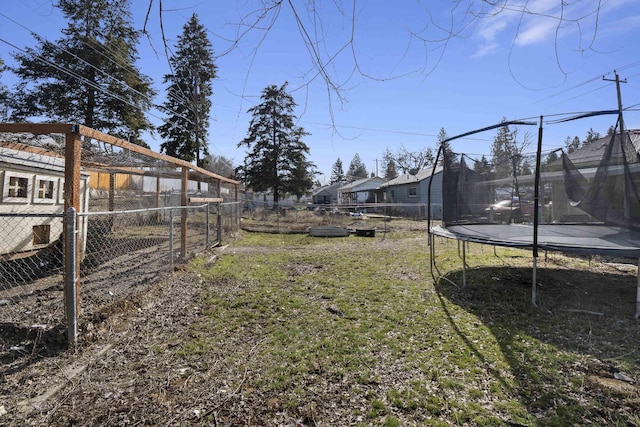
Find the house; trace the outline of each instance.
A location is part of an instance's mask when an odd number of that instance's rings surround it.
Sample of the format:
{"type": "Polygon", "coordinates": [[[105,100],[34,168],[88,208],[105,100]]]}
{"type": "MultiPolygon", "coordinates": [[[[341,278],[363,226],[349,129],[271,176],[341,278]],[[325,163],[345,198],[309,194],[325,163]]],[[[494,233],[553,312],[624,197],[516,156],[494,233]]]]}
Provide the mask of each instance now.
{"type": "Polygon", "coordinates": [[[357,180],[342,186],[338,190],[338,203],[345,205],[353,205],[363,203],[377,203],[382,201],[378,199],[378,189],[380,185],[386,182],[384,178],[373,176],[371,177],[357,180]]]}
{"type": "Polygon", "coordinates": [[[338,182],[332,184],[323,186],[317,189],[312,195],[312,203],[320,205],[325,204],[338,204],[338,192],[339,188],[345,185],[345,182],[338,182]]]}
{"type": "MultiPolygon", "coordinates": [[[[584,222],[592,220],[589,215],[574,203],[569,203],[564,183],[562,158],[543,169],[541,182],[552,201],[550,216],[552,221],[569,222],[584,222]]],[[[611,135],[607,135],[566,155],[583,177],[591,182],[594,178],[611,140],[611,135]]],[[[640,152],[640,129],[625,131],[636,152],[640,152]]],[[[616,145],[620,140],[620,134],[615,134],[614,139],[616,145]]],[[[638,169],[633,169],[636,174],[638,169]]],[[[611,170],[615,171],[615,165],[611,170]]],[[[637,164],[631,167],[636,168],[637,164]]]]}
{"type": "Polygon", "coordinates": [[[412,204],[426,206],[429,202],[428,198],[429,186],[433,172],[433,183],[431,186],[431,212],[436,217],[440,217],[442,210],[442,183],[443,169],[439,165],[434,171],[431,167],[418,170],[416,174],[407,174],[401,175],[389,181],[385,181],[379,188],[382,201],[389,203],[393,203],[412,204]]]}
{"type": "MultiPolygon", "coordinates": [[[[0,147],[0,186],[2,190],[0,197],[0,255],[20,253],[45,248],[59,239],[63,230],[63,218],[52,216],[45,216],[51,214],[62,214],[64,210],[64,183],[65,159],[56,153],[20,144],[1,142],[0,147]]],[[[81,212],[87,211],[89,199],[89,175],[82,170],[81,175],[81,212]]],[[[86,221],[81,219],[80,231],[86,236],[86,221]]]]}

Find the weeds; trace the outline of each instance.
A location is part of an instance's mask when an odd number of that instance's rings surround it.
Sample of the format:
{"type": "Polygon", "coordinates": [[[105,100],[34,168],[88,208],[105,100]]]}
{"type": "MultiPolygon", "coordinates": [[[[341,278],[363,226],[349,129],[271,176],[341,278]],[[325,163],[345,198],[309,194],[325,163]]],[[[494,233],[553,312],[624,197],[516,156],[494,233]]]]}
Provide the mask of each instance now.
{"type": "Polygon", "coordinates": [[[473,247],[466,254],[471,264],[466,289],[451,283],[460,279],[457,242],[438,242],[438,269],[445,279],[434,282],[430,273],[426,234],[403,232],[401,236],[391,234],[370,239],[364,238],[315,239],[305,235],[244,234],[223,252],[214,266],[196,260],[192,267],[208,282],[207,319],[179,349],[187,359],[222,346],[228,350],[225,363],[238,365],[250,372],[244,390],[246,398],[258,396],[265,402],[276,398],[284,403],[274,410],[295,414],[313,402],[317,424],[325,425],[557,425],[635,425],[640,408],[638,387],[621,395],[587,378],[608,376],[620,369],[637,381],[640,373],[640,355],[632,349],[640,337],[637,325],[632,319],[633,286],[623,292],[621,288],[633,283],[633,275],[614,274],[592,260],[587,271],[583,260],[553,256],[562,261],[542,266],[539,308],[530,305],[530,256],[526,251],[473,247]],[[592,307],[607,313],[596,321],[584,315],[566,310],[574,305],[592,307]],[[600,288],[603,278],[609,285],[608,291],[600,288]],[[241,358],[251,351],[251,361],[241,358]]]}

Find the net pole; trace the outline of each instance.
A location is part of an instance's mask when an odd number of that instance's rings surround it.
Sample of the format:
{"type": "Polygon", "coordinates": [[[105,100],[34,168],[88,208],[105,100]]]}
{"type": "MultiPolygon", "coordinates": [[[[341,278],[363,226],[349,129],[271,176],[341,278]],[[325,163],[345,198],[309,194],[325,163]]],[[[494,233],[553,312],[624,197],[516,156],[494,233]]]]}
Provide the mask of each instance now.
{"type": "Polygon", "coordinates": [[[537,274],[538,242],[539,210],[540,191],[541,157],[543,133],[543,117],[541,114],[539,124],[536,158],[534,192],[533,232],[532,252],[533,258],[532,285],[532,304],[537,307],[536,298],[537,274]]]}
{"type": "Polygon", "coordinates": [[[463,283],[462,285],[464,289],[466,286],[466,247],[465,243],[467,242],[462,241],[462,245],[463,271],[463,283]]]}

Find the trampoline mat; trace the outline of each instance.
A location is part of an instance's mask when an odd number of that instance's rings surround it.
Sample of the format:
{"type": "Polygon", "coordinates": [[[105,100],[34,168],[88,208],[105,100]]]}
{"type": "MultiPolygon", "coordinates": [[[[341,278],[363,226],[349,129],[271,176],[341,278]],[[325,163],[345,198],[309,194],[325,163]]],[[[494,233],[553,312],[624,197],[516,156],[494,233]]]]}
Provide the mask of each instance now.
{"type": "MultiPolygon", "coordinates": [[[[538,225],[538,249],[580,254],[631,257],[640,257],[640,232],[619,227],[602,225],[553,224],[553,225],[538,225]]],[[[532,248],[533,244],[533,224],[466,224],[446,227],[438,226],[431,227],[430,232],[436,235],[453,239],[497,246],[532,248]]]]}

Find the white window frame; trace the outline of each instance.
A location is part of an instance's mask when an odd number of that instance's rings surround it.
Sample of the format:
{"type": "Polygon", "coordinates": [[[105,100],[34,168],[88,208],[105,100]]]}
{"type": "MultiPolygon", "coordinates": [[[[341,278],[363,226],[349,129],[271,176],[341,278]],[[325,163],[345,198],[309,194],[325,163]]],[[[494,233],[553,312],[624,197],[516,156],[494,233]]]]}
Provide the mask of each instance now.
{"type": "Polygon", "coordinates": [[[408,188],[408,197],[410,198],[414,198],[418,197],[418,188],[417,186],[413,186],[408,188]]]}
{"type": "Polygon", "coordinates": [[[57,203],[60,204],[64,204],[64,179],[60,179],[58,184],[57,199],[57,203]]]}
{"type": "Polygon", "coordinates": [[[55,177],[47,176],[40,176],[36,175],[35,179],[34,196],[34,203],[38,203],[55,204],[58,199],[58,187],[59,179],[55,177]],[[50,198],[40,197],[40,184],[42,181],[51,182],[53,186],[50,198]]]}
{"type": "Polygon", "coordinates": [[[21,203],[28,204],[32,202],[33,182],[33,175],[24,173],[9,171],[5,171],[4,180],[2,199],[3,202],[14,203],[21,203]],[[26,197],[21,197],[9,196],[11,178],[27,179],[26,197]]]}

